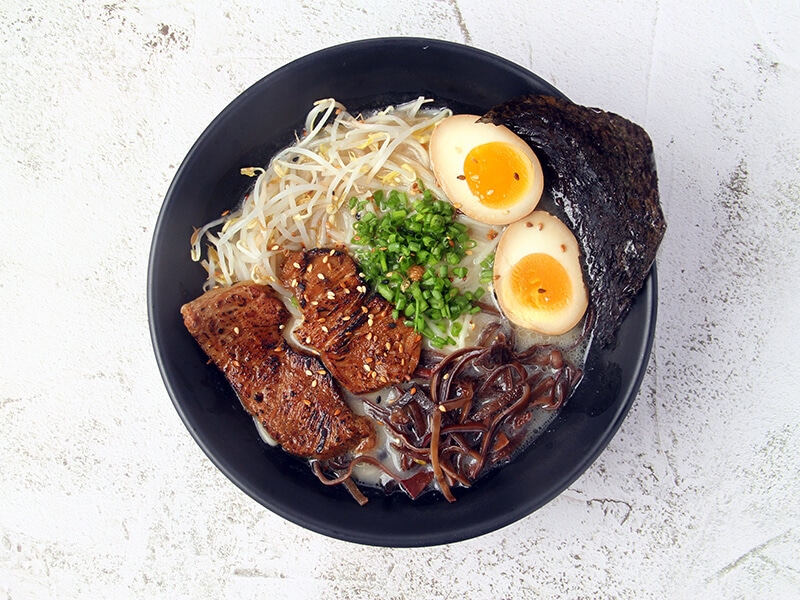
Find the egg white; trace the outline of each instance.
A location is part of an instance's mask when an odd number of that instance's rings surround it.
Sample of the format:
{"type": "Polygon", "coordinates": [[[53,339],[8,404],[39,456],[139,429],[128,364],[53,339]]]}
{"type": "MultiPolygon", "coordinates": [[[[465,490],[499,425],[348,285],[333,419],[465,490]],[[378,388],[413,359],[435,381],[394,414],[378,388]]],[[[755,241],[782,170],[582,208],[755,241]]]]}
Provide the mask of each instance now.
{"type": "Polygon", "coordinates": [[[488,224],[506,224],[511,223],[531,213],[539,202],[543,189],[543,175],[540,162],[531,148],[507,127],[478,122],[480,116],[461,114],[449,117],[438,124],[432,134],[429,149],[432,168],[440,186],[454,206],[473,219],[488,224]],[[520,194],[516,203],[509,207],[495,208],[486,205],[471,191],[464,175],[464,161],[471,150],[477,146],[492,142],[503,142],[512,148],[526,162],[531,164],[527,188],[520,194]]]}
{"type": "Polygon", "coordinates": [[[580,263],[580,249],[577,241],[569,228],[556,217],[542,210],[537,210],[526,217],[508,226],[499,239],[494,262],[494,287],[500,307],[509,320],[518,325],[547,335],[560,335],[569,331],[581,321],[588,307],[588,295],[580,263]],[[570,299],[566,306],[560,310],[534,308],[523,303],[515,296],[511,286],[511,269],[526,256],[538,253],[546,254],[557,260],[565,268],[571,287],[570,299]]]}

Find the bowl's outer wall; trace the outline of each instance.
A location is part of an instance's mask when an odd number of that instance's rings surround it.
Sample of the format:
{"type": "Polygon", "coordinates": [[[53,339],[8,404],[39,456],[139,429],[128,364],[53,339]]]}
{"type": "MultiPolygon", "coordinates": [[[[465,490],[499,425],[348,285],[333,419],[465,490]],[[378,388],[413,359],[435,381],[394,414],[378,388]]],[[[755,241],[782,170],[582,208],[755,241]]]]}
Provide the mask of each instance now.
{"type": "Polygon", "coordinates": [[[217,467],[245,492],[272,511],[315,532],[359,543],[389,546],[423,546],[458,541],[501,528],[533,512],[569,486],[598,456],[621,424],[639,388],[651,349],[657,305],[654,269],[620,331],[615,348],[591,351],[582,384],[550,428],[516,460],[480,480],[471,490],[457,490],[458,501],[451,505],[432,492],[413,502],[402,495],[372,495],[369,503],[361,508],[341,487],[323,487],[305,464],[261,441],[251,420],[218,370],[212,366],[181,323],[180,306],[200,295],[206,272],[189,258],[189,240],[193,229],[236,207],[253,182],[239,173],[240,167],[264,165],[276,151],[292,142],[314,100],[333,96],[353,111],[394,104],[425,95],[458,111],[479,113],[514,96],[529,93],[561,94],[555,88],[516,64],[476,49],[446,42],[408,38],[390,38],[345,44],[304,57],[268,75],[239,96],[209,125],[183,161],[167,194],[155,230],[149,265],[148,304],[152,340],[164,381],[177,410],[193,437],[217,467]]]}

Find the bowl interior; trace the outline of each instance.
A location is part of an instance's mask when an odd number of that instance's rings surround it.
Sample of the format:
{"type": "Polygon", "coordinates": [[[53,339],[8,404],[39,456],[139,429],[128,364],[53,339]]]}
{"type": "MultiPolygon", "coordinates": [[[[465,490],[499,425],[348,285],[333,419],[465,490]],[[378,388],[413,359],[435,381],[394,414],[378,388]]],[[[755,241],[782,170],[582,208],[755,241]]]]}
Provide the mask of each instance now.
{"type": "Polygon", "coordinates": [[[253,181],[239,174],[240,167],[266,164],[273,153],[292,142],[314,100],[335,96],[352,112],[396,104],[423,95],[450,106],[456,112],[482,113],[495,104],[525,93],[563,94],[517,64],[476,49],[446,42],[408,38],[388,38],[351,43],[318,52],[291,63],[260,80],[233,101],[205,130],[181,164],[169,189],[155,229],[150,258],[148,282],[148,307],[152,340],[161,373],[176,408],[191,434],[215,465],[246,493],[273,512],[316,532],[353,542],[389,546],[425,546],[463,540],[503,527],[536,510],[570,485],[596,458],[621,424],[638,390],[650,352],[657,304],[655,268],[634,304],[613,348],[590,351],[583,383],[545,433],[511,463],[481,479],[470,490],[455,490],[459,501],[450,505],[437,494],[427,494],[413,502],[403,495],[370,494],[370,502],[361,508],[343,488],[322,486],[305,463],[263,443],[229,385],[184,328],[179,308],[201,294],[206,272],[189,258],[191,231],[237,205],[253,181]]]}

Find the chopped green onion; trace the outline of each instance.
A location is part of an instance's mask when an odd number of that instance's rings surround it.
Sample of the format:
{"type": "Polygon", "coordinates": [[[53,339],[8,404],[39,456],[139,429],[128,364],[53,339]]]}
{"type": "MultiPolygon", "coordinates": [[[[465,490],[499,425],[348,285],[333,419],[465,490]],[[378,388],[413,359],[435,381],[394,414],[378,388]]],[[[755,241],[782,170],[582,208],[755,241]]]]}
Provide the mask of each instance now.
{"type": "MultiPolygon", "coordinates": [[[[382,297],[394,304],[393,317],[404,318],[407,325],[414,328],[439,347],[455,343],[452,337],[461,334],[463,325],[451,321],[466,312],[479,312],[474,303],[485,291],[481,288],[463,293],[453,285],[453,280],[467,278],[469,270],[460,263],[477,243],[469,237],[467,225],[454,221],[455,210],[449,202],[439,200],[420,184],[423,194],[411,200],[405,192],[377,190],[362,199],[351,197],[348,205],[355,216],[353,244],[357,246],[356,255],[366,279],[382,297]]],[[[491,281],[492,255],[482,261],[480,275],[482,284],[491,281]]]]}
{"type": "Polygon", "coordinates": [[[376,291],[383,297],[388,301],[394,301],[394,293],[392,289],[387,285],[382,283],[378,283],[376,287],[376,291]]]}

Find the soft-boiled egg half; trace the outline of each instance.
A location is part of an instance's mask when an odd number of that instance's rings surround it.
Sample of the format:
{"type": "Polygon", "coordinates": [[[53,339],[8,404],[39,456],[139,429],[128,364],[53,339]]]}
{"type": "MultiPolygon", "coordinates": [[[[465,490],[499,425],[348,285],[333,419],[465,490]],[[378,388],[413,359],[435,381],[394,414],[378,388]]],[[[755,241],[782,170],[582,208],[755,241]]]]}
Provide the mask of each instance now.
{"type": "Polygon", "coordinates": [[[568,332],[580,322],[588,308],[588,292],[584,282],[580,262],[580,250],[576,239],[567,226],[554,216],[538,209],[526,217],[508,226],[499,239],[494,262],[494,288],[500,307],[510,321],[518,325],[547,335],[558,335],[568,332]]]}
{"type": "Polygon", "coordinates": [[[543,175],[540,162],[530,147],[507,127],[478,122],[479,116],[462,114],[446,118],[437,125],[431,136],[429,150],[433,171],[439,184],[454,206],[473,219],[488,224],[509,224],[527,215],[535,209],[543,190],[543,175]]]}

